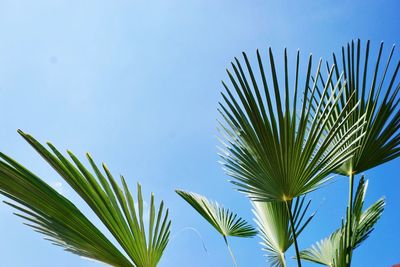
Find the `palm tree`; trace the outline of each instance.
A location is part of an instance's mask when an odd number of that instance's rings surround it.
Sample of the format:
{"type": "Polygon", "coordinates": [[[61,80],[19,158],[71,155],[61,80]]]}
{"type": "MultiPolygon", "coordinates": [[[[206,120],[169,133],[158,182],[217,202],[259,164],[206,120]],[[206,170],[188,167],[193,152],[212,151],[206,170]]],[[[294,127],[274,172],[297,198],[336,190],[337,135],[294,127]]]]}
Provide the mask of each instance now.
{"type": "MultiPolygon", "coordinates": [[[[286,266],[285,253],[293,243],[295,249],[297,264],[301,267],[301,259],[311,261],[333,267],[350,267],[353,250],[368,237],[383,211],[384,200],[380,199],[363,212],[363,205],[368,184],[362,176],[354,198],[354,180],[356,175],[396,158],[400,155],[400,118],[399,99],[400,83],[397,76],[400,66],[399,60],[392,67],[393,47],[382,70],[380,64],[383,53],[383,43],[378,51],[371,78],[369,64],[370,50],[368,41],[364,53],[359,40],[342,48],[342,66],[338,65],[338,61],[334,53],[332,65],[327,63],[328,74],[323,78],[320,59],[314,74],[311,54],[303,69],[298,51],[292,68],[290,68],[286,48],[284,52],[283,67],[281,71],[276,66],[272,50],[268,51],[268,63],[265,68],[261,54],[258,50],[254,64],[243,52],[243,62],[236,58],[232,64],[232,70],[227,70],[230,84],[225,83],[219,110],[222,118],[220,125],[223,146],[221,150],[222,164],[238,190],[247,195],[252,203],[258,229],[268,261],[275,267],[286,266]],[[314,215],[306,217],[310,202],[305,202],[305,194],[316,190],[332,178],[332,174],[349,175],[349,198],[346,217],[341,226],[334,233],[311,248],[300,252],[297,239],[314,215]]],[[[88,170],[71,151],[67,151],[69,159],[48,142],[48,149],[29,135],[19,131],[22,136],[77,193],[89,206],[115,239],[110,240],[71,202],[30,171],[5,154],[0,153],[0,193],[13,201],[7,203],[18,211],[17,215],[24,219],[27,225],[45,236],[50,242],[78,255],[100,261],[113,266],[153,267],[157,265],[168,243],[171,222],[162,201],[157,207],[151,194],[148,222],[144,219],[144,203],[140,184],[137,188],[137,201],[132,195],[124,178],[118,183],[104,163],[100,169],[88,153],[87,158],[92,171],[88,170]]],[[[236,261],[228,242],[229,236],[252,237],[258,232],[249,224],[229,210],[199,194],[178,190],[178,194],[185,200],[221,234],[236,267],[236,261]]]]}
{"type": "Polygon", "coordinates": [[[257,50],[257,64],[259,75],[254,73],[247,55],[243,53],[246,75],[238,58],[232,64],[233,74],[227,70],[233,91],[223,82],[226,92],[221,94],[225,102],[220,104],[220,112],[224,122],[219,122],[223,133],[224,147],[221,155],[226,172],[235,180],[231,181],[253,201],[264,202],[283,202],[287,211],[298,263],[301,266],[294,222],[290,204],[295,198],[317,189],[329,179],[328,175],[350,159],[357,148],[356,144],[363,135],[361,131],[365,119],[362,117],[348,128],[349,121],[357,106],[350,105],[355,101],[353,97],[348,98],[339,113],[337,106],[341,100],[345,82],[338,80],[331,89],[334,67],[331,70],[325,83],[320,77],[321,61],[319,62],[314,81],[311,77],[312,57],[310,55],[305,73],[304,82],[300,78],[300,57],[298,51],[294,67],[294,80],[289,85],[289,69],[286,49],[284,54],[282,86],[280,84],[272,50],[269,48],[269,58],[270,76],[266,73],[260,53],[257,50]],[[300,92],[299,86],[303,86],[302,104],[298,104],[300,92]],[[319,101],[317,107],[313,106],[315,101],[319,101]],[[293,102],[289,100],[293,94],[293,102]],[[284,98],[280,97],[283,91],[284,98]]]}
{"type": "Polygon", "coordinates": [[[46,239],[70,252],[105,263],[112,266],[125,267],[129,266],[138,267],[156,267],[168,243],[171,222],[168,218],[168,209],[165,211],[163,202],[156,208],[153,194],[151,195],[149,209],[148,224],[145,223],[144,214],[144,203],[142,195],[141,186],[137,184],[137,200],[135,201],[124,179],[121,175],[122,189],[118,184],[104,163],[102,173],[88,153],[87,158],[92,168],[94,173],[88,171],[72,152],[68,151],[71,161],[62,155],[52,144],[48,143],[50,151],[42,145],[31,136],[18,130],[22,136],[60,175],[79,195],[89,206],[114,237],[123,250],[118,249],[75,205],[34,174],[7,155],[0,153],[0,192],[14,202],[5,202],[19,211],[17,215],[24,219],[34,230],[46,236],[46,239]]]}
{"type": "MultiPolygon", "coordinates": [[[[388,54],[386,62],[382,69],[381,64],[383,53],[383,43],[381,43],[375,59],[370,65],[370,41],[367,41],[364,51],[361,45],[361,40],[347,44],[341,51],[341,65],[338,64],[337,56],[333,53],[333,67],[335,75],[327,84],[333,88],[342,78],[342,72],[345,81],[342,85],[344,90],[340,101],[336,108],[339,115],[341,108],[348,108],[349,104],[354,111],[345,125],[345,129],[349,129],[363,117],[365,120],[362,138],[353,135],[353,140],[349,140],[349,146],[358,147],[353,156],[342,165],[336,172],[349,177],[349,193],[346,222],[352,222],[353,196],[354,179],[356,175],[394,159],[400,155],[400,121],[399,96],[400,84],[398,73],[400,66],[400,59],[395,59],[393,65],[394,45],[388,54]],[[346,100],[352,98],[351,102],[346,100]]],[[[354,244],[351,244],[354,232],[351,223],[347,223],[346,230],[347,266],[350,266],[354,244]]],[[[327,62],[327,69],[331,70],[331,66],[327,62]]],[[[319,104],[315,102],[315,107],[319,104]]]]}
{"type": "Polygon", "coordinates": [[[176,193],[180,196],[187,202],[205,219],[220,233],[223,238],[231,257],[234,264],[237,267],[237,263],[234,254],[230,247],[227,237],[242,237],[247,238],[252,237],[258,233],[254,228],[244,220],[238,216],[238,215],[223,207],[216,202],[208,200],[207,198],[199,194],[191,192],[187,192],[182,190],[176,190],[176,193]]]}

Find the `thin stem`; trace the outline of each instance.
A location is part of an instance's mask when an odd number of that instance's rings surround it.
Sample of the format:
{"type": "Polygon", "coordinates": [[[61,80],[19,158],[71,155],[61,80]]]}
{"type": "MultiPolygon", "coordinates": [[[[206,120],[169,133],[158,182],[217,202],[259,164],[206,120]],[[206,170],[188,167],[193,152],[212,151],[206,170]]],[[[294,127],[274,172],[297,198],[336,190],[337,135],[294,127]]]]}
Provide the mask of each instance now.
{"type": "Polygon", "coordinates": [[[346,232],[346,266],[350,266],[351,262],[352,246],[351,242],[352,238],[352,223],[353,203],[353,198],[354,178],[354,174],[352,171],[349,175],[349,192],[348,207],[347,211],[346,232]]]}
{"type": "Polygon", "coordinates": [[[281,258],[282,256],[282,263],[281,261],[282,267],[287,267],[286,262],[285,256],[283,252],[281,258]]]}
{"type": "Polygon", "coordinates": [[[235,257],[226,237],[227,236],[223,236],[225,242],[231,257],[235,267],[238,267],[235,257]]]}
{"type": "Polygon", "coordinates": [[[289,216],[290,222],[290,226],[293,238],[296,254],[297,264],[298,262],[298,267],[302,267],[301,266],[300,254],[297,241],[297,237],[295,231],[294,223],[292,214],[291,207],[289,207],[289,205],[288,201],[285,201],[286,205],[286,208],[289,216]]]}
{"type": "Polygon", "coordinates": [[[206,254],[208,254],[208,251],[203,238],[199,231],[196,228],[192,227],[185,227],[181,229],[180,229],[175,235],[170,238],[170,242],[180,235],[183,232],[189,230],[194,232],[200,240],[202,243],[203,248],[206,254]]]}

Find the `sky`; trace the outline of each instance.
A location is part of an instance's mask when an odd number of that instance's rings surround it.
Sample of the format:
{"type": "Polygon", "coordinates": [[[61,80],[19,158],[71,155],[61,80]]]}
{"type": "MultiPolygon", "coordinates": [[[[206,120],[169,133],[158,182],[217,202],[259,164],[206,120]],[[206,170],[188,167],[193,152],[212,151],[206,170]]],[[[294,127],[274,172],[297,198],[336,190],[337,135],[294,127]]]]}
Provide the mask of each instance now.
{"type": "MultiPolygon", "coordinates": [[[[229,0],[180,0],[80,1],[40,0],[36,1],[0,0],[0,104],[1,110],[0,151],[12,156],[70,199],[102,229],[104,229],[85,204],[15,131],[20,128],[43,142],[50,141],[60,149],[69,149],[84,160],[84,152],[90,152],[97,162],[106,162],[113,173],[124,175],[132,188],[140,181],[147,196],[152,192],[170,208],[173,223],[170,243],[160,263],[160,267],[210,267],[233,266],[222,238],[190,207],[174,193],[174,189],[180,188],[201,193],[231,209],[253,224],[251,206],[245,196],[235,191],[218,163],[217,146],[217,105],[220,100],[221,80],[227,80],[226,69],[231,61],[243,51],[253,56],[257,48],[265,51],[270,45],[279,57],[286,46],[291,57],[300,49],[303,60],[311,52],[316,60],[321,57],[329,59],[333,51],[339,51],[342,45],[356,38],[370,39],[375,50],[382,40],[387,50],[395,43],[400,43],[400,3],[395,0],[280,1],[260,0],[247,1],[229,0]]],[[[354,252],[353,266],[381,267],[400,263],[399,229],[400,189],[399,159],[367,172],[366,177],[370,180],[366,203],[370,204],[385,195],[387,203],[384,214],[369,239],[354,252]]],[[[21,220],[12,214],[13,210],[2,203],[0,207],[0,266],[14,267],[73,266],[102,266],[66,252],[44,240],[42,236],[23,225],[21,220]]],[[[313,210],[318,209],[317,215],[299,238],[299,248],[305,248],[328,235],[339,226],[345,211],[347,196],[347,180],[343,177],[310,195],[313,210]]],[[[267,266],[258,238],[240,240],[232,238],[231,243],[239,265],[252,267],[267,266]]],[[[297,266],[291,258],[294,254],[291,249],[288,253],[288,266],[297,266]]]]}

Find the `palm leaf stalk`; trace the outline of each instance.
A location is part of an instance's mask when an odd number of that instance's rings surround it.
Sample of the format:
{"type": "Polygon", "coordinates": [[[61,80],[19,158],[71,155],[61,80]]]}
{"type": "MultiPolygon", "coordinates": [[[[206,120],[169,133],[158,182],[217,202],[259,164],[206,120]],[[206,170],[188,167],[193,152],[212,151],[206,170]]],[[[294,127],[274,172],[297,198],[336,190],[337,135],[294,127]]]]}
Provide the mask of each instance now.
{"type": "Polygon", "coordinates": [[[19,131],[19,132],[36,150],[64,179],[83,199],[107,228],[124,251],[119,251],[80,211],[67,199],[58,193],[41,179],[12,159],[0,152],[0,192],[18,204],[5,202],[19,211],[18,215],[28,221],[28,225],[36,231],[45,235],[48,240],[66,250],[82,256],[100,261],[113,266],[156,267],[168,243],[171,223],[168,217],[168,209],[164,210],[164,203],[162,201],[156,210],[153,193],[150,199],[148,225],[145,224],[143,200],[141,186],[137,185],[137,200],[135,201],[127,186],[125,179],[121,175],[122,189],[111,174],[107,167],[103,164],[103,174],[88,153],[87,157],[94,173],[89,172],[84,166],[72,153],[68,151],[71,161],[66,158],[52,145],[48,143],[51,151],[47,149],[31,136],[19,131]]]}
{"type": "Polygon", "coordinates": [[[295,198],[294,202],[290,201],[291,213],[287,212],[286,202],[252,202],[253,206],[253,211],[262,241],[263,250],[266,251],[267,261],[274,267],[286,267],[285,253],[293,243],[295,239],[292,233],[295,232],[297,238],[303,230],[315,215],[315,212],[307,218],[305,216],[311,201],[305,202],[305,197],[295,198]],[[291,228],[289,214],[293,214],[293,219],[295,227],[294,232],[291,228]]]}
{"type": "MultiPolygon", "coordinates": [[[[261,54],[257,51],[257,65],[259,77],[254,72],[247,55],[243,53],[245,69],[237,58],[232,64],[233,73],[227,70],[233,91],[223,82],[225,93],[221,93],[225,103],[220,103],[220,112],[224,122],[219,122],[222,130],[224,147],[221,154],[225,170],[233,179],[232,183],[237,186],[238,190],[245,193],[254,201],[270,202],[275,201],[288,203],[295,198],[317,189],[329,179],[328,175],[338,168],[351,158],[358,146],[352,146],[363,136],[361,132],[365,118],[361,118],[350,128],[346,127],[356,108],[349,104],[354,101],[353,97],[346,99],[345,108],[336,113],[345,82],[339,80],[331,90],[330,86],[334,69],[332,68],[325,83],[321,85],[320,73],[321,61],[319,61],[314,81],[311,77],[312,56],[309,57],[304,79],[300,79],[300,57],[298,51],[295,65],[293,85],[289,85],[289,74],[287,54],[285,49],[284,57],[283,86],[279,82],[273,54],[269,48],[269,58],[270,76],[265,70],[261,54]],[[298,104],[298,98],[302,92],[302,104],[298,104]],[[320,99],[315,110],[313,105],[316,99],[320,99]],[[285,98],[281,98],[282,91],[285,98]],[[293,94],[293,101],[289,100],[293,94]]],[[[297,235],[293,234],[295,240],[297,235]]]]}
{"type": "MultiPolygon", "coordinates": [[[[400,118],[399,97],[400,83],[398,74],[400,66],[400,58],[394,59],[395,46],[392,47],[387,56],[386,63],[381,64],[383,56],[383,43],[381,43],[375,60],[370,63],[370,41],[367,41],[364,49],[362,48],[361,41],[357,40],[347,44],[341,51],[341,65],[339,65],[337,57],[333,53],[333,67],[335,74],[329,83],[332,88],[336,85],[335,81],[340,82],[342,76],[347,83],[343,83],[344,91],[336,111],[338,115],[342,107],[349,105],[357,110],[351,114],[349,121],[345,125],[347,129],[352,127],[362,117],[366,118],[363,131],[365,134],[355,142],[350,144],[354,147],[359,147],[351,158],[337,170],[337,173],[349,176],[349,195],[347,211],[347,222],[351,222],[352,211],[354,179],[356,175],[394,159],[400,155],[400,118]],[[352,96],[352,102],[345,101],[352,96]]],[[[351,265],[352,249],[350,242],[353,232],[352,225],[348,223],[346,227],[347,237],[347,266],[351,265]]],[[[327,62],[328,72],[332,67],[327,62]]],[[[352,138],[357,140],[357,135],[352,138]]],[[[318,102],[314,101],[316,107],[318,102]]]]}
{"type": "Polygon", "coordinates": [[[247,238],[255,236],[257,232],[254,227],[249,224],[243,219],[237,216],[238,215],[223,207],[216,202],[209,200],[205,197],[196,193],[180,190],[176,190],[176,193],[184,199],[188,203],[205,219],[221,234],[223,238],[232,259],[234,266],[238,267],[236,259],[230,246],[227,237],[231,236],[234,237],[242,237],[247,238]]]}
{"type": "MultiPolygon", "coordinates": [[[[296,255],[299,255],[299,249],[297,241],[297,235],[295,230],[293,217],[291,209],[291,207],[289,207],[289,205],[288,201],[285,201],[285,207],[286,205],[287,212],[289,216],[290,226],[291,232],[293,235],[294,245],[296,253],[296,255]]],[[[298,262],[298,266],[301,266],[301,262],[300,258],[296,258],[297,262],[298,262]]]]}
{"type": "MultiPolygon", "coordinates": [[[[352,220],[351,224],[354,233],[351,237],[350,243],[352,247],[351,250],[353,250],[360,246],[362,242],[366,240],[373,230],[375,225],[381,216],[384,210],[385,202],[383,198],[381,198],[364,211],[363,210],[364,203],[368,186],[368,182],[362,175],[353,201],[352,220]]],[[[302,259],[309,261],[331,267],[342,267],[347,266],[347,253],[348,251],[346,247],[347,229],[348,222],[341,224],[343,225],[328,237],[318,242],[310,248],[300,252],[302,259]]]]}
{"type": "Polygon", "coordinates": [[[351,263],[352,252],[351,245],[351,240],[353,228],[351,223],[353,219],[352,217],[353,211],[353,196],[354,178],[354,174],[352,171],[349,175],[349,193],[347,211],[346,227],[345,232],[346,232],[344,240],[345,240],[346,255],[345,259],[346,263],[346,266],[350,267],[351,263]]]}

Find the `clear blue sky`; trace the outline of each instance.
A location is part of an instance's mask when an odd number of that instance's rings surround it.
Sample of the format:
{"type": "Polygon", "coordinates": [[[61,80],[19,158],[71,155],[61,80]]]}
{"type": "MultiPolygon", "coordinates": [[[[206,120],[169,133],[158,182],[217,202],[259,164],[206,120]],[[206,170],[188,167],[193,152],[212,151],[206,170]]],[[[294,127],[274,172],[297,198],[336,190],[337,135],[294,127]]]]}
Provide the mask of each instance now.
{"type": "MultiPolygon", "coordinates": [[[[0,98],[1,115],[0,150],[16,158],[88,212],[87,208],[16,132],[19,127],[42,141],[50,140],[61,149],[69,148],[82,157],[87,150],[98,160],[106,162],[114,173],[126,175],[132,186],[139,180],[147,193],[154,191],[158,199],[163,198],[170,208],[173,221],[172,238],[160,266],[165,267],[211,267],[232,266],[222,239],[185,203],[175,195],[174,188],[189,189],[206,195],[231,208],[250,221],[252,217],[247,199],[232,189],[218,163],[216,133],[217,103],[222,79],[226,79],[225,69],[230,61],[242,51],[254,52],[256,48],[273,47],[277,54],[285,45],[293,55],[299,47],[305,56],[312,51],[315,57],[329,57],[332,51],[338,51],[341,45],[354,38],[371,39],[375,48],[383,39],[388,47],[400,41],[400,1],[378,0],[329,1],[211,0],[52,1],[34,1],[2,0],[0,4],[0,98]],[[188,226],[196,227],[204,239],[209,254],[204,253],[201,242],[192,231],[179,231],[188,226]]],[[[355,253],[354,266],[380,267],[400,263],[399,228],[400,188],[399,159],[367,173],[370,183],[367,199],[368,205],[384,194],[387,201],[386,210],[374,233],[355,253]]],[[[11,214],[12,210],[2,204],[0,208],[0,266],[8,267],[79,266],[100,266],[67,253],[43,240],[41,236],[21,224],[21,220],[11,214]]],[[[347,180],[341,180],[312,194],[314,208],[320,207],[317,216],[300,238],[300,247],[304,248],[327,235],[337,227],[344,213],[347,194],[347,180]]],[[[257,238],[246,240],[231,239],[240,266],[266,266],[257,238]]],[[[289,260],[289,266],[295,266],[293,260],[289,260]]]]}

